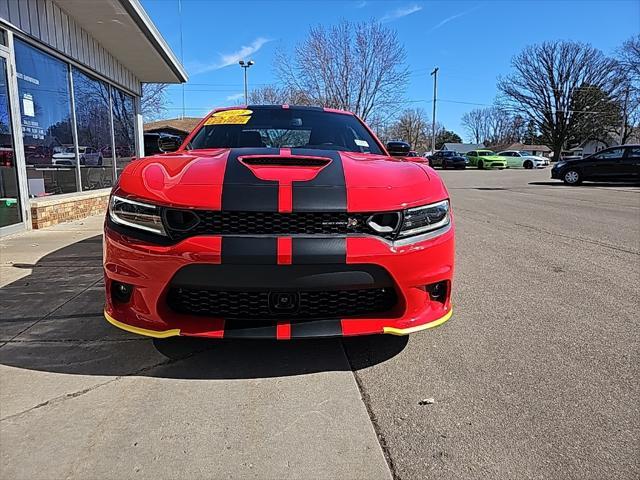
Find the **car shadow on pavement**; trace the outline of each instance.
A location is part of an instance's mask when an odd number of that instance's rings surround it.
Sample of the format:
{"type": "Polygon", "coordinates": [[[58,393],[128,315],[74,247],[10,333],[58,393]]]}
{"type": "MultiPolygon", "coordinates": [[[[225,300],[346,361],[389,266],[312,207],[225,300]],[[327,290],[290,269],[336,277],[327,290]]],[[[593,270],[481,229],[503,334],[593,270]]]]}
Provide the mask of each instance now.
{"type": "Polygon", "coordinates": [[[104,320],[102,313],[104,299],[102,265],[102,240],[100,234],[53,251],[34,264],[17,262],[3,267],[5,271],[16,269],[15,278],[29,268],[32,272],[0,288],[0,364],[17,368],[76,375],[141,376],[192,379],[230,379],[279,377],[329,371],[345,371],[362,369],[385,361],[399,354],[407,346],[408,338],[383,335],[348,338],[311,339],[298,341],[230,340],[200,339],[184,337],[152,339],[131,334],[116,328],[104,320]]]}

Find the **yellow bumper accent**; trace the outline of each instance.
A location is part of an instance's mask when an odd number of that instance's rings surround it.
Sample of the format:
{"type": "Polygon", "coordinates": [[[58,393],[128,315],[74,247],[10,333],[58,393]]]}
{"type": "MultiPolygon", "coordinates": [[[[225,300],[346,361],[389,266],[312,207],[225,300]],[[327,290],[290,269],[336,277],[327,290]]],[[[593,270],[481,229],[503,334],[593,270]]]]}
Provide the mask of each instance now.
{"type": "Polygon", "coordinates": [[[141,335],[157,338],[165,338],[180,335],[180,329],[173,329],[161,331],[150,330],[133,326],[120,322],[109,315],[105,309],[104,314],[105,318],[108,322],[117,327],[126,331],[141,335]]]}
{"type": "Polygon", "coordinates": [[[449,312],[442,317],[434,321],[422,325],[406,328],[404,329],[392,327],[383,327],[383,333],[385,334],[400,335],[398,336],[406,335],[420,331],[437,327],[441,325],[450,319],[454,310],[450,309],[449,312]]]}

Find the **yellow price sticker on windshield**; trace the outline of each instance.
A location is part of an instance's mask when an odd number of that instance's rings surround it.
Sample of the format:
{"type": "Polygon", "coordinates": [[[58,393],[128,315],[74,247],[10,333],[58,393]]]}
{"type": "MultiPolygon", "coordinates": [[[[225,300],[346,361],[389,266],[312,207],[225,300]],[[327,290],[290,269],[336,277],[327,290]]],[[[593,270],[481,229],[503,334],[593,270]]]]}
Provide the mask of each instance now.
{"type": "Polygon", "coordinates": [[[205,125],[242,125],[247,123],[251,118],[252,110],[242,109],[232,109],[230,110],[226,110],[214,113],[209,117],[205,123],[205,125]]]}

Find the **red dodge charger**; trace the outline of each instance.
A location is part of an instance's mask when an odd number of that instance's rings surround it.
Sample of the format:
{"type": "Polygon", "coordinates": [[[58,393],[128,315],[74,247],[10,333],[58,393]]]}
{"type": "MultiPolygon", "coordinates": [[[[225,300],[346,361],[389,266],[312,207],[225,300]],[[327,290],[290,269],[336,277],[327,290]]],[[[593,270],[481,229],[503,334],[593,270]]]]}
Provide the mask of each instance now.
{"type": "Polygon", "coordinates": [[[448,192],[436,172],[425,164],[391,156],[369,128],[356,115],[335,109],[286,106],[253,106],[217,110],[204,119],[176,151],[136,160],[125,168],[113,190],[105,223],[104,264],[106,295],[105,318],[114,325],[131,332],[154,337],[185,336],[220,338],[273,338],[282,339],[386,333],[402,335],[441,325],[451,317],[451,290],[454,265],[454,225],[448,192]]]}

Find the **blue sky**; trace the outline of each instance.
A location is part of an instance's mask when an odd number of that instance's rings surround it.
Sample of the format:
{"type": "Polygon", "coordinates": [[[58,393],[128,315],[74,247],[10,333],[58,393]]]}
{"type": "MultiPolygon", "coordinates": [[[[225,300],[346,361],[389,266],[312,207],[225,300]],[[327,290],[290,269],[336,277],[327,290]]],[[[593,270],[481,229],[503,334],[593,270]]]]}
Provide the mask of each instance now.
{"type": "MultiPolygon", "coordinates": [[[[510,72],[510,59],[528,44],[560,39],[588,42],[607,53],[613,52],[624,40],[640,32],[640,0],[526,1],[382,1],[364,0],[286,1],[268,0],[260,1],[182,0],[183,62],[190,76],[185,88],[186,116],[200,116],[217,106],[232,105],[242,101],[242,70],[237,64],[238,57],[252,58],[257,63],[249,71],[249,87],[277,83],[272,66],[274,53],[279,47],[291,48],[303,39],[311,25],[336,23],[343,19],[358,21],[373,19],[381,20],[396,31],[406,50],[411,75],[405,103],[398,108],[422,107],[431,115],[432,80],[428,73],[436,66],[440,67],[437,120],[466,138],[459,119],[468,110],[492,103],[496,95],[496,78],[510,72]]],[[[177,0],[142,0],[143,5],[176,54],[180,56],[180,19],[177,0]]],[[[182,86],[170,86],[168,117],[180,116],[182,109],[182,86]]]]}

